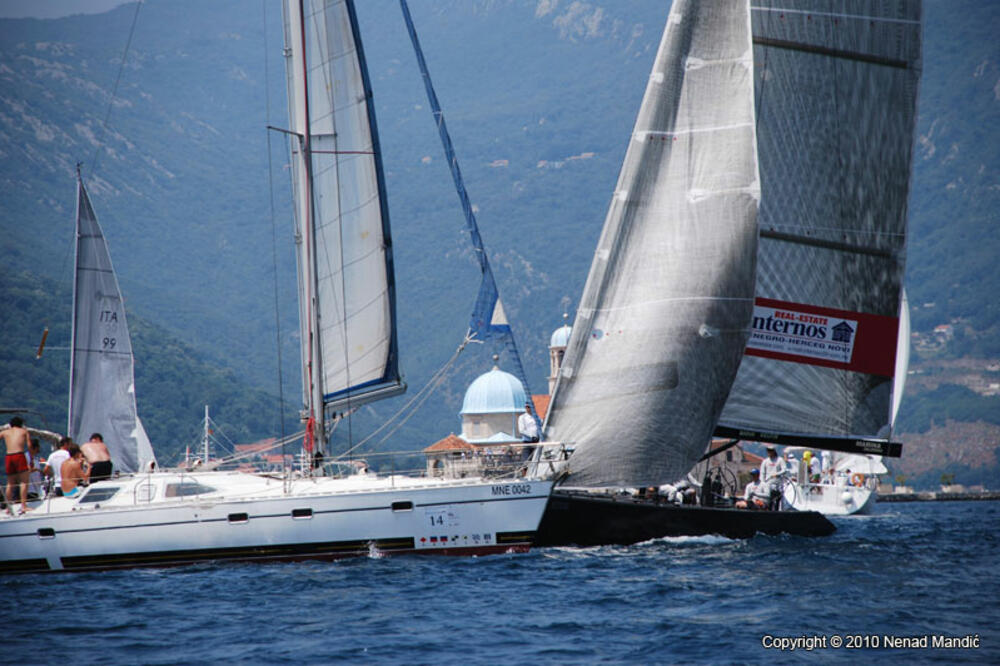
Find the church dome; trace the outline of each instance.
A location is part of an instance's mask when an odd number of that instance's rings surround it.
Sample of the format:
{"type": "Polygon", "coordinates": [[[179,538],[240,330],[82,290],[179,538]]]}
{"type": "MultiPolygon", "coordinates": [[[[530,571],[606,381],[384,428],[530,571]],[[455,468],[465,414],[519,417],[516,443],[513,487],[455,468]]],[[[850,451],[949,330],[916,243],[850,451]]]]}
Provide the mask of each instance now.
{"type": "Polygon", "coordinates": [[[555,347],[564,347],[568,346],[572,329],[572,327],[568,325],[564,325],[553,332],[550,341],[550,348],[555,347]]]}
{"type": "Polygon", "coordinates": [[[480,375],[467,389],[460,414],[515,413],[523,412],[527,397],[521,382],[513,375],[494,367],[491,371],[480,375]]]}

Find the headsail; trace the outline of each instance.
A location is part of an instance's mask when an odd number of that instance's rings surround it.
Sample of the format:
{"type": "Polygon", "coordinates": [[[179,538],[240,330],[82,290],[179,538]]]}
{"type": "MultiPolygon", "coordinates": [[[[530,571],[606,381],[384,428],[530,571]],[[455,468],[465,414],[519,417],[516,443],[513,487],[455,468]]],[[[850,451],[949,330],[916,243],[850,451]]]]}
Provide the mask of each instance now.
{"type": "Polygon", "coordinates": [[[674,0],[583,295],[548,416],[547,437],[575,444],[568,484],[594,486],[637,486],[673,481],[686,474],[704,449],[740,363],[753,303],[759,191],[755,144],[751,40],[748,2],[705,2],[674,0]]]}
{"type": "Polygon", "coordinates": [[[76,256],[70,372],[68,434],[77,442],[86,442],[92,433],[101,433],[117,470],[132,472],[142,469],[155,458],[148,438],[137,415],[134,382],[134,364],[130,337],[121,294],[105,239],[82,181],[78,177],[78,197],[76,221],[76,256]]]}
{"type": "Polygon", "coordinates": [[[468,336],[480,341],[492,338],[499,338],[508,352],[516,375],[527,393],[531,393],[527,376],[523,368],[512,329],[506,317],[494,277],[480,233],[473,208],[467,192],[443,113],[437,98],[406,0],[400,0],[400,5],[423,79],[428,100],[437,125],[445,154],[462,207],[473,248],[481,269],[482,279],[469,326],[468,336]]]}
{"type": "Polygon", "coordinates": [[[406,390],[400,379],[395,324],[395,288],[386,196],[371,92],[352,0],[286,0],[284,16],[289,113],[293,158],[292,178],[295,203],[300,316],[305,403],[321,425],[324,409],[340,410],[406,390]]]}
{"type": "Polygon", "coordinates": [[[760,169],[762,182],[758,284],[753,333],[731,395],[723,413],[717,434],[852,451],[898,455],[898,445],[860,438],[874,438],[889,423],[905,251],[906,216],[921,54],[921,0],[822,2],[815,0],[756,0],[752,12],[760,169]]]}

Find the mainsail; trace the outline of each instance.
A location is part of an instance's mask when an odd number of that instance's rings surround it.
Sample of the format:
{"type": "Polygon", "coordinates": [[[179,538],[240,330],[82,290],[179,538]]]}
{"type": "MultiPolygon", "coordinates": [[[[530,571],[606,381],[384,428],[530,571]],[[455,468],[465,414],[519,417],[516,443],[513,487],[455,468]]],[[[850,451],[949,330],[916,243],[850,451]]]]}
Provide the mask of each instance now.
{"type": "Polygon", "coordinates": [[[841,0],[757,0],[752,10],[759,161],[762,183],[757,295],[753,330],[742,365],[721,418],[718,434],[850,451],[898,455],[898,445],[872,440],[889,424],[904,264],[907,204],[921,54],[921,0],[841,0]]]}
{"type": "Polygon", "coordinates": [[[583,295],[546,423],[547,436],[575,446],[567,484],[590,486],[630,486],[659,484],[683,477],[706,446],[740,362],[753,305],[759,190],[755,145],[751,35],[748,3],[729,0],[706,2],[674,0],[583,295]]]}
{"type": "Polygon", "coordinates": [[[109,449],[115,468],[123,472],[136,472],[155,459],[148,437],[137,415],[134,381],[134,361],[123,301],[106,242],[82,180],[78,178],[78,196],[76,220],[76,255],[70,371],[68,434],[77,442],[86,442],[92,433],[100,433],[109,449]]]}
{"type": "Polygon", "coordinates": [[[287,0],[284,15],[290,131],[292,135],[292,174],[295,205],[304,401],[318,425],[317,436],[322,442],[324,409],[338,411],[405,390],[399,374],[395,321],[395,284],[385,189],[370,87],[352,0],[287,0]]]}

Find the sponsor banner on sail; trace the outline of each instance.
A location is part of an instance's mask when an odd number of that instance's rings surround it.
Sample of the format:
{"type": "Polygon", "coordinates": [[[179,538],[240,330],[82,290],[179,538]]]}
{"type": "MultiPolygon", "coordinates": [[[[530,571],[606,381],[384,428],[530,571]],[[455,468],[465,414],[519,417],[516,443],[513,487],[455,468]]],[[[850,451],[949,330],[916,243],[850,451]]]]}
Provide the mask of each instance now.
{"type": "Polygon", "coordinates": [[[899,318],[847,311],[762,298],[756,298],[751,335],[745,351],[747,355],[835,368],[876,375],[893,376],[899,318]]]}

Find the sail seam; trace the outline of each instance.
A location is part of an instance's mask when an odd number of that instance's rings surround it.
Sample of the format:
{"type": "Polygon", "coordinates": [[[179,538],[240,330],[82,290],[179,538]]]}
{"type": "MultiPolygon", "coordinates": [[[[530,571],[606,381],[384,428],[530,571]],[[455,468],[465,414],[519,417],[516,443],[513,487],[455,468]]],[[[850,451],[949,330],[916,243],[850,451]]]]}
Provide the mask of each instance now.
{"type": "Polygon", "coordinates": [[[635,133],[636,140],[641,141],[648,137],[671,136],[683,136],[692,134],[739,129],[753,126],[753,123],[739,123],[737,124],[725,125],[669,131],[661,130],[643,130],[635,133]]]}

